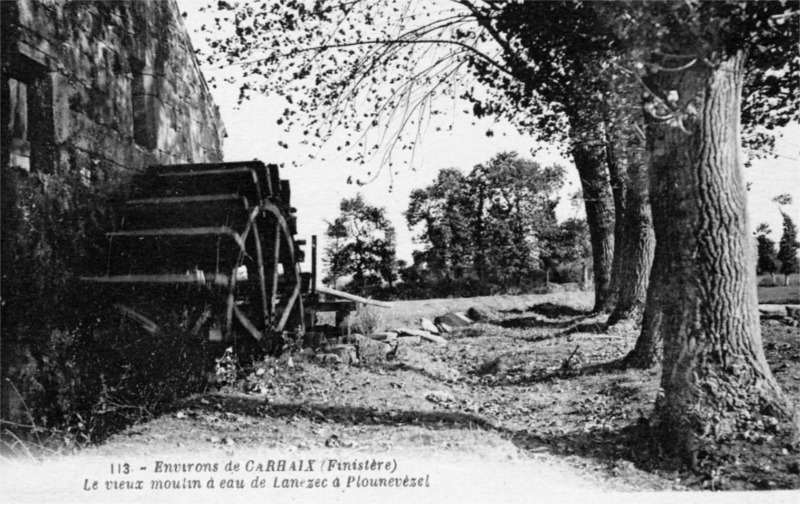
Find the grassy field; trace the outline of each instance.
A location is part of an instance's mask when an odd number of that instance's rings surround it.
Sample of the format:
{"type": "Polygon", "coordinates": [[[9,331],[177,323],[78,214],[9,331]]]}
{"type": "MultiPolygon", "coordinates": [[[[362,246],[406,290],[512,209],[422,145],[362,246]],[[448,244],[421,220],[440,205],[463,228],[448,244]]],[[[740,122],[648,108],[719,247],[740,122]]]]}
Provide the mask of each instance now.
{"type": "MultiPolygon", "coordinates": [[[[590,291],[571,291],[540,295],[536,294],[524,295],[503,295],[468,298],[447,298],[424,300],[394,302],[391,310],[381,311],[384,315],[384,323],[387,327],[410,326],[416,325],[420,318],[433,318],[451,311],[465,312],[471,307],[480,307],[495,314],[540,303],[544,295],[551,304],[573,306],[586,311],[591,310],[594,294],[590,291]]],[[[779,276],[777,286],[759,286],[758,291],[759,304],[800,304],[800,275],[790,275],[790,286],[783,286],[783,276],[779,276]]],[[[759,283],[770,280],[769,276],[759,277],[759,283]]]]}
{"type": "Polygon", "coordinates": [[[537,303],[541,303],[545,300],[556,305],[566,305],[575,306],[582,310],[591,310],[594,296],[592,292],[582,291],[553,293],[545,295],[536,294],[522,295],[502,295],[467,298],[445,298],[437,299],[393,302],[393,309],[386,311],[386,328],[406,326],[417,328],[420,318],[433,319],[449,312],[467,312],[470,307],[478,307],[495,316],[506,311],[517,310],[523,310],[537,303]]]}
{"type": "Polygon", "coordinates": [[[758,292],[759,303],[766,304],[800,304],[800,275],[794,274],[789,277],[789,285],[784,287],[784,277],[780,275],[776,277],[777,285],[771,285],[771,280],[770,276],[760,276],[758,292]]]}

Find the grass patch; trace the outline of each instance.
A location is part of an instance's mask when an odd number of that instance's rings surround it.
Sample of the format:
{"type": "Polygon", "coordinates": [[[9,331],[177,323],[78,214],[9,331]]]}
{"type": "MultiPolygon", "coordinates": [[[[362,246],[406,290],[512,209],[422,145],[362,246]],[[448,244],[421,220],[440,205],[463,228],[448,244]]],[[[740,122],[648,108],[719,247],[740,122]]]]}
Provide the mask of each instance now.
{"type": "Polygon", "coordinates": [[[788,286],[758,286],[758,299],[760,304],[800,304],[800,285],[796,284],[788,286]]]}

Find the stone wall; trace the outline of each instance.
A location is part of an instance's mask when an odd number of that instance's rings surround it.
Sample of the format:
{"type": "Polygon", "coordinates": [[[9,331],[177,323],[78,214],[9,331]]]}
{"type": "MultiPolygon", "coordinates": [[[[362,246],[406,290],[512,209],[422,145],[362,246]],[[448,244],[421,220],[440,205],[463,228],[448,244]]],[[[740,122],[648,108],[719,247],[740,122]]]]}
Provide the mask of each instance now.
{"type": "MultiPolygon", "coordinates": [[[[19,372],[20,363],[36,361],[52,346],[52,334],[80,327],[82,306],[92,294],[75,279],[80,275],[97,271],[104,254],[104,233],[115,226],[114,206],[109,203],[123,194],[132,175],[151,165],[221,161],[224,128],[200,70],[175,0],[83,1],[45,0],[1,0],[2,46],[2,118],[0,202],[2,206],[2,335],[2,377],[19,372]]],[[[8,412],[8,388],[3,388],[3,418],[8,412]]]]}
{"type": "Polygon", "coordinates": [[[11,77],[19,76],[31,86],[49,87],[47,99],[51,99],[53,160],[37,168],[44,171],[89,170],[87,176],[95,180],[113,179],[109,171],[137,169],[147,165],[221,160],[223,129],[218,113],[199,68],[176,5],[173,0],[149,0],[90,2],[18,0],[14,9],[9,6],[10,20],[4,20],[4,28],[11,28],[9,47],[3,47],[4,68],[11,77]]]}

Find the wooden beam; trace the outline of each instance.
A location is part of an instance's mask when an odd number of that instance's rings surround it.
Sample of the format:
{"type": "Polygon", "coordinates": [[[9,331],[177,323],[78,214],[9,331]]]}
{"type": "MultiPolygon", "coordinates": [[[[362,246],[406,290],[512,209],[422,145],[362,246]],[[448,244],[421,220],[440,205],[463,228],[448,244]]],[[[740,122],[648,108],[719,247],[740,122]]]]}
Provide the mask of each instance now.
{"type": "Polygon", "coordinates": [[[387,308],[392,308],[391,304],[385,302],[368,299],[355,295],[322,286],[316,286],[316,292],[350,300],[361,303],[387,308]]]}
{"type": "Polygon", "coordinates": [[[153,274],[100,276],[92,277],[88,276],[80,277],[80,280],[88,282],[107,283],[117,283],[121,284],[134,283],[173,284],[212,284],[220,286],[228,286],[229,282],[229,276],[224,274],[210,274],[206,275],[200,271],[198,273],[188,274],[153,274]]]}

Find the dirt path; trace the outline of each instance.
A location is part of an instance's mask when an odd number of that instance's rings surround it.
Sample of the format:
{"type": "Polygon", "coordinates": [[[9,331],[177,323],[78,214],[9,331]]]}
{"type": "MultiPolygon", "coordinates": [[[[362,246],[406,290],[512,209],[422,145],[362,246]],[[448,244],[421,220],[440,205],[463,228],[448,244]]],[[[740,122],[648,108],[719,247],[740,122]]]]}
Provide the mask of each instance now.
{"type": "MultiPolygon", "coordinates": [[[[586,293],[396,303],[386,323],[389,327],[409,326],[420,318],[477,305],[490,313],[490,320],[450,334],[446,348],[424,343],[405,347],[392,359],[374,364],[353,366],[326,364],[299,356],[259,362],[233,383],[181,401],[170,413],[117,434],[101,446],[37,466],[29,462],[4,462],[4,494],[22,501],[148,501],[257,501],[404,502],[409,501],[478,502],[492,501],[517,502],[635,500],[635,491],[677,491],[701,487],[676,471],[653,471],[642,464],[625,431],[649,414],[658,386],[659,370],[607,372],[590,368],[623,355],[635,342],[635,334],[602,334],[602,322],[586,315],[591,300],[586,293]],[[113,480],[142,481],[143,490],[102,490],[113,480]],[[152,485],[191,486],[196,479],[203,489],[153,490],[152,485]],[[111,474],[112,465],[130,465],[128,474],[111,474]],[[218,488],[227,481],[244,488],[232,490],[218,488]],[[392,469],[374,467],[373,462],[388,462],[392,469]],[[83,490],[97,479],[100,490],[83,490]],[[283,486],[322,486],[326,487],[292,489],[283,486]],[[312,459],[312,471],[299,467],[312,459]],[[208,489],[208,480],[214,478],[216,487],[208,489]],[[228,463],[240,465],[229,472],[228,463]],[[166,467],[179,463],[195,466],[166,467]]],[[[797,342],[797,328],[790,328],[786,342],[797,342]]],[[[785,495],[778,493],[769,500],[783,501],[785,495]]],[[[681,501],[693,495],[681,492],[681,501]]]]}

